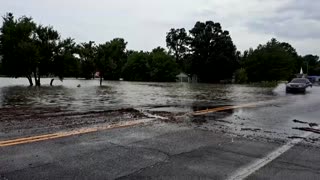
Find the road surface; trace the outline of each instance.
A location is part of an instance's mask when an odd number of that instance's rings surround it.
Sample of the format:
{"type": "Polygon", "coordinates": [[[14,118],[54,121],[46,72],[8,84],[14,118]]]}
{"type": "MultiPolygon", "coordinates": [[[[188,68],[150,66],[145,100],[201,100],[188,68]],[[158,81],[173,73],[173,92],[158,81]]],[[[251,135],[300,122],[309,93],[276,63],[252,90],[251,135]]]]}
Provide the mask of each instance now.
{"type": "Polygon", "coordinates": [[[171,179],[319,179],[320,173],[320,152],[319,125],[320,88],[316,87],[302,95],[283,95],[278,98],[240,103],[210,106],[210,103],[203,104],[199,103],[191,110],[176,106],[144,106],[139,108],[93,112],[73,112],[48,109],[37,114],[34,109],[22,108],[17,107],[14,111],[22,113],[10,116],[10,109],[2,108],[0,143],[0,179],[171,179]]]}

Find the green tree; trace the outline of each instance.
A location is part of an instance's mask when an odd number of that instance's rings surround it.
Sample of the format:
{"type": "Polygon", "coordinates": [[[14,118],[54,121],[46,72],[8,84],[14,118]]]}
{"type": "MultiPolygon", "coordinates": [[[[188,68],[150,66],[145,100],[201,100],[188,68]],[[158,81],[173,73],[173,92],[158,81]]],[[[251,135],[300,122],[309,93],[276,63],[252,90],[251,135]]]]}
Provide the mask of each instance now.
{"type": "Polygon", "coordinates": [[[97,48],[97,56],[95,60],[96,68],[97,71],[99,71],[100,81],[100,86],[102,86],[102,82],[104,77],[105,77],[105,72],[109,70],[110,69],[115,69],[115,64],[112,60],[110,56],[110,42],[106,42],[105,44],[100,44],[97,48]]]}
{"type": "Polygon", "coordinates": [[[109,44],[108,51],[107,51],[109,58],[109,63],[107,63],[111,66],[106,66],[105,69],[106,69],[106,73],[104,79],[115,80],[119,80],[120,77],[121,79],[121,74],[123,66],[125,65],[127,60],[126,49],[127,42],[124,39],[120,38],[116,38],[112,40],[111,40],[109,44]]]}
{"type": "Polygon", "coordinates": [[[127,42],[125,42],[125,40],[121,38],[116,38],[108,42],[107,42],[98,46],[96,62],[96,68],[100,73],[100,85],[102,82],[102,78],[110,80],[119,80],[123,68],[126,63],[127,58],[126,49],[127,42]]]}
{"type": "Polygon", "coordinates": [[[126,64],[123,69],[123,76],[125,80],[134,81],[144,81],[165,82],[171,82],[176,80],[176,76],[179,72],[177,63],[175,61],[174,57],[173,57],[165,51],[165,49],[159,47],[152,50],[152,52],[131,52],[128,57],[128,60],[126,64]]]}
{"type": "MultiPolygon", "coordinates": [[[[80,63],[79,59],[75,57],[76,49],[76,44],[73,39],[69,38],[66,39],[61,41],[60,41],[56,49],[55,54],[54,60],[52,66],[52,73],[57,76],[58,76],[61,81],[65,77],[78,77],[80,73],[80,63]]],[[[52,86],[52,81],[51,84],[52,86]]]]}
{"type": "MultiPolygon", "coordinates": [[[[58,47],[58,44],[60,40],[60,36],[58,32],[51,27],[52,26],[46,27],[41,25],[37,27],[33,38],[37,47],[39,53],[38,54],[38,58],[34,59],[35,63],[35,67],[34,68],[33,73],[35,80],[36,85],[40,87],[40,80],[41,76],[47,76],[45,75],[55,74],[55,72],[58,72],[52,67],[55,67],[54,65],[55,56],[56,56],[55,52],[58,47]]],[[[58,74],[58,77],[59,75],[61,80],[62,78],[62,74],[58,74]]],[[[56,67],[57,68],[63,68],[61,67],[56,67]]]]}
{"type": "Polygon", "coordinates": [[[145,52],[132,52],[132,50],[128,57],[128,60],[126,64],[123,69],[123,77],[125,80],[132,81],[150,81],[150,72],[149,61],[150,57],[149,53],[145,52]]]}
{"type": "Polygon", "coordinates": [[[77,54],[78,54],[80,58],[81,74],[80,72],[81,76],[82,77],[86,79],[90,79],[94,78],[94,75],[96,71],[95,61],[97,54],[97,48],[93,41],[89,41],[88,43],[82,43],[78,45],[77,46],[77,54]]]}
{"type": "Polygon", "coordinates": [[[215,23],[211,21],[204,22],[197,22],[194,27],[190,31],[190,47],[192,55],[191,56],[191,74],[196,74],[201,82],[217,82],[223,79],[231,79],[234,72],[238,66],[238,53],[234,44],[233,43],[228,31],[224,31],[219,23],[215,23]]]}
{"type": "Polygon", "coordinates": [[[31,87],[33,84],[31,75],[33,70],[34,64],[33,60],[37,55],[37,50],[34,45],[32,39],[30,38],[33,34],[36,27],[36,25],[31,18],[26,17],[22,17],[17,20],[16,21],[12,13],[7,13],[3,18],[3,23],[1,28],[0,41],[0,52],[2,56],[2,64],[4,72],[3,73],[11,77],[27,77],[31,87]]]}
{"type": "Polygon", "coordinates": [[[176,76],[179,72],[178,70],[178,66],[173,57],[168,54],[163,48],[158,47],[153,50],[150,54],[149,64],[150,70],[150,79],[151,81],[162,82],[171,82],[176,80],[176,76]]]}
{"type": "Polygon", "coordinates": [[[166,38],[166,42],[167,46],[169,49],[169,53],[173,55],[177,64],[178,64],[180,69],[183,71],[185,71],[186,67],[185,66],[185,57],[188,51],[188,43],[189,37],[185,29],[184,28],[178,29],[174,29],[172,28],[167,34],[166,38]]]}
{"type": "Polygon", "coordinates": [[[240,84],[247,83],[248,79],[246,70],[243,68],[238,69],[235,73],[235,82],[240,84]]]}
{"type": "Polygon", "coordinates": [[[243,61],[244,67],[248,75],[248,79],[250,82],[267,81],[287,80],[293,77],[293,76],[297,71],[296,67],[297,61],[298,56],[295,50],[292,46],[287,43],[283,43],[279,42],[275,39],[272,39],[264,45],[259,45],[255,50],[251,51],[243,61]]]}
{"type": "Polygon", "coordinates": [[[304,72],[309,74],[310,75],[320,75],[320,69],[319,56],[310,54],[303,56],[302,58],[302,62],[303,62],[301,66],[304,67],[304,72]]]}
{"type": "Polygon", "coordinates": [[[15,19],[12,13],[9,13],[3,17],[3,24],[1,28],[0,41],[0,52],[3,58],[2,63],[5,70],[5,74],[12,77],[26,77],[28,80],[31,87],[33,85],[32,76],[34,77],[35,85],[41,86],[40,79],[42,76],[57,75],[62,79],[62,74],[57,74],[57,69],[61,70],[64,68],[55,66],[55,59],[60,47],[57,45],[60,41],[60,36],[58,32],[51,27],[46,27],[41,25],[37,26],[31,18],[23,16],[18,19],[15,19]]]}

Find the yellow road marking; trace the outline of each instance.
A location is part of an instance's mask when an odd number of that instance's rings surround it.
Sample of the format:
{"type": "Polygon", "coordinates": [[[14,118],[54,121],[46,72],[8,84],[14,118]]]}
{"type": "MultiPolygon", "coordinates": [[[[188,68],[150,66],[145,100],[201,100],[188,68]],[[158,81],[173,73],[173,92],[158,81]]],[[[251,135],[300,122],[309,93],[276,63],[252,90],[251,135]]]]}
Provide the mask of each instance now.
{"type": "Polygon", "coordinates": [[[11,140],[2,141],[1,140],[0,145],[3,144],[17,142],[26,141],[34,139],[39,139],[49,137],[57,135],[55,134],[49,134],[45,135],[35,136],[32,137],[22,138],[11,140]]]}
{"type": "MultiPolygon", "coordinates": [[[[9,140],[0,141],[0,147],[3,147],[16,145],[29,143],[43,141],[53,139],[77,135],[90,133],[105,130],[107,130],[119,128],[123,128],[137,125],[156,120],[154,119],[141,119],[143,120],[138,120],[123,122],[122,123],[114,124],[103,126],[92,128],[83,128],[78,130],[66,132],[63,132],[48,134],[36,136],[21,138],[9,140]]],[[[259,102],[255,103],[252,103],[240,105],[219,107],[211,109],[202,110],[194,112],[193,115],[202,115],[210,113],[222,111],[247,107],[254,107],[258,105],[264,104],[266,102],[259,102]]]]}
{"type": "Polygon", "coordinates": [[[0,147],[3,147],[16,145],[29,143],[36,142],[53,139],[77,135],[90,133],[105,130],[106,130],[129,127],[141,124],[155,120],[153,119],[143,119],[141,120],[137,120],[124,122],[116,124],[114,124],[103,126],[91,128],[83,128],[78,130],[66,132],[62,132],[49,134],[36,136],[31,137],[21,138],[10,140],[0,141],[0,147]]]}
{"type": "Polygon", "coordinates": [[[258,105],[264,104],[266,102],[259,102],[255,103],[252,103],[240,105],[232,106],[226,106],[220,107],[209,109],[197,111],[194,112],[193,115],[204,115],[210,113],[222,111],[234,109],[236,109],[248,107],[254,107],[258,105]]]}

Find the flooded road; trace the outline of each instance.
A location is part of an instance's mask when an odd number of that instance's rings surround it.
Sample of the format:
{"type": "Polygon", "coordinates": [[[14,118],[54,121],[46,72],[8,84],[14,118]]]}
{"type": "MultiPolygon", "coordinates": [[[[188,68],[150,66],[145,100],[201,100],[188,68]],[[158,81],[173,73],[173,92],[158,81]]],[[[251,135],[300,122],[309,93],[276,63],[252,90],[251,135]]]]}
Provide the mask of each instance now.
{"type": "Polygon", "coordinates": [[[170,107],[185,108],[191,110],[198,110],[204,107],[212,107],[226,105],[233,105],[242,103],[262,101],[274,99],[283,96],[282,89],[266,88],[241,85],[223,85],[201,84],[173,83],[158,83],[105,81],[104,86],[100,87],[98,80],[84,80],[66,79],[62,82],[56,80],[53,87],[48,86],[50,79],[42,79],[43,87],[28,87],[27,80],[23,78],[18,79],[6,78],[0,78],[0,107],[14,107],[18,106],[39,107],[61,107],[70,110],[80,111],[99,110],[105,110],[124,107],[170,107]],[[81,84],[80,88],[76,87],[81,84]]]}
{"type": "MultiPolygon", "coordinates": [[[[0,119],[0,124],[8,129],[17,129],[16,125],[22,129],[31,123],[35,123],[35,127],[40,128],[46,126],[72,126],[76,124],[92,124],[100,122],[99,120],[85,122],[88,113],[100,112],[105,113],[106,111],[126,109],[131,113],[133,109],[174,119],[175,116],[181,116],[180,120],[197,126],[197,128],[216,129],[233,134],[241,134],[253,136],[259,135],[285,138],[289,136],[298,136],[292,128],[295,124],[292,120],[301,118],[303,114],[317,110],[320,100],[320,90],[317,86],[308,90],[306,94],[286,94],[284,90],[285,85],[281,84],[276,87],[266,87],[247,85],[198,84],[178,83],[156,83],[113,81],[105,81],[100,88],[98,80],[88,80],[66,79],[63,82],[56,80],[53,87],[49,86],[50,78],[43,78],[41,87],[29,87],[25,78],[14,79],[10,78],[0,78],[0,109],[2,114],[7,114],[0,119]],[[192,116],[196,112],[216,108],[249,104],[254,104],[254,108],[233,108],[213,113],[206,113],[201,116],[192,116]],[[81,117],[76,119],[65,118],[70,114],[81,117]],[[34,119],[42,119],[41,124],[34,119]],[[51,116],[60,117],[53,120],[51,116]],[[42,120],[46,118],[50,120],[42,120]]],[[[307,122],[320,124],[317,120],[304,120],[307,122]]]]}
{"type": "Polygon", "coordinates": [[[17,179],[59,179],[63,178],[82,179],[134,179],[149,178],[172,179],[249,179],[313,179],[319,178],[320,120],[320,87],[314,87],[303,94],[286,94],[284,83],[274,87],[262,87],[247,85],[230,85],[167,83],[124,82],[105,81],[102,87],[98,86],[98,80],[85,80],[67,79],[62,82],[56,80],[53,87],[48,86],[50,79],[42,79],[43,87],[28,87],[26,79],[18,79],[0,78],[0,154],[0,178],[17,179]]]}
{"type": "Polygon", "coordinates": [[[320,100],[320,88],[316,87],[309,89],[306,94],[285,94],[285,84],[280,84],[275,87],[266,87],[246,85],[199,84],[177,83],[155,83],[139,82],[105,81],[100,88],[98,80],[88,80],[66,79],[63,82],[56,80],[53,87],[49,86],[50,78],[42,78],[42,87],[29,87],[25,78],[14,79],[10,78],[0,78],[0,109],[2,114],[7,114],[0,119],[0,124],[8,129],[18,129],[14,125],[19,125],[20,129],[24,129],[23,122],[27,125],[31,123],[40,124],[34,126],[40,128],[46,125],[50,127],[64,124],[71,127],[75,124],[93,124],[101,121],[94,121],[84,122],[89,113],[99,112],[103,113],[107,111],[127,109],[130,114],[133,109],[167,117],[174,121],[178,115],[181,120],[202,129],[220,130],[232,134],[242,134],[246,136],[256,136],[260,135],[274,139],[275,138],[299,137],[298,124],[293,121],[297,119],[309,123],[320,123],[317,119],[307,119],[303,116],[317,110],[320,100]],[[233,107],[219,112],[211,113],[206,110],[223,107],[233,107]],[[65,117],[72,114],[81,118],[71,120],[65,117]],[[205,110],[202,116],[195,116],[196,112],[205,110]],[[254,105],[250,108],[242,106],[249,103],[254,105]],[[41,118],[43,125],[33,119],[41,118]],[[55,121],[50,117],[54,115],[58,117],[55,121]],[[232,108],[237,105],[241,108],[232,108]],[[42,119],[49,118],[49,120],[42,119]]]}

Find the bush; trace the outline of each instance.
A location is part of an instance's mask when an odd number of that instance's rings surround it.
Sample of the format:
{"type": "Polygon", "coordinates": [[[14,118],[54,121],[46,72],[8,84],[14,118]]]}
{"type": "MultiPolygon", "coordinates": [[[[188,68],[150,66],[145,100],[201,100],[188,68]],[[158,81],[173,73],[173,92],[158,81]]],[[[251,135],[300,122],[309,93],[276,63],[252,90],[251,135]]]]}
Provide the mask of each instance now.
{"type": "Polygon", "coordinates": [[[240,84],[247,83],[248,79],[246,71],[244,68],[240,68],[242,69],[237,70],[235,74],[235,82],[240,84]]]}

